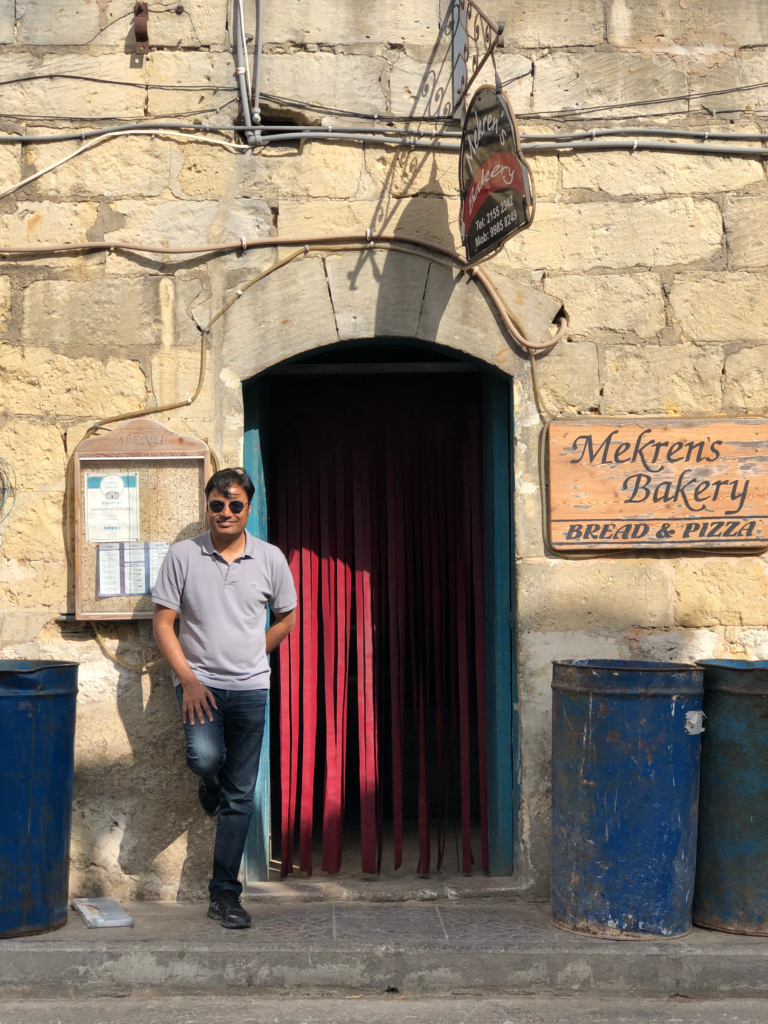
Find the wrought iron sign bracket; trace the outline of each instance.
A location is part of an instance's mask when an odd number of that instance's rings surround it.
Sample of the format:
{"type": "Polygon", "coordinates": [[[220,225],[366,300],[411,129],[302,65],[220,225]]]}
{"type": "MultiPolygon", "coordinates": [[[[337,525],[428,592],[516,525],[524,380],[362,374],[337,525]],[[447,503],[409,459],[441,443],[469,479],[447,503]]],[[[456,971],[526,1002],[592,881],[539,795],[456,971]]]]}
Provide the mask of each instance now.
{"type": "Polygon", "coordinates": [[[503,40],[504,22],[494,23],[473,0],[454,0],[453,13],[453,115],[457,113],[482,68],[503,40]]]}
{"type": "Polygon", "coordinates": [[[136,41],[135,46],[135,57],[131,63],[141,67],[143,61],[143,56],[149,53],[148,19],[149,9],[147,2],[136,2],[134,8],[134,32],[136,41]]]}

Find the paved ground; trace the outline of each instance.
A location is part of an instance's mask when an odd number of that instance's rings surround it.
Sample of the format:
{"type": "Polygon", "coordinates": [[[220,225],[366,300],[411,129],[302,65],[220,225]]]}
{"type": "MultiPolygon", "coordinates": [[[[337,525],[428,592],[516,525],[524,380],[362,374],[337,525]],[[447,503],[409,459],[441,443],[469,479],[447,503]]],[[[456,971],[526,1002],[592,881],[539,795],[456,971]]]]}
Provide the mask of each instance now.
{"type": "Polygon", "coordinates": [[[253,996],[234,998],[185,997],[165,999],[136,999],[6,1003],[0,1000],[0,1024],[764,1024],[768,1018],[768,1001],[742,1000],[699,1002],[684,1000],[585,1000],[581,997],[551,999],[529,998],[483,999],[401,999],[393,995],[385,997],[361,997],[357,999],[267,1000],[253,996]]]}
{"type": "Polygon", "coordinates": [[[255,927],[243,932],[227,931],[206,917],[206,904],[128,904],[136,922],[133,929],[87,929],[76,915],[60,930],[42,936],[0,941],[0,998],[103,997],[218,995],[249,997],[257,989],[261,997],[382,996],[393,987],[406,998],[429,996],[560,995],[675,997],[768,998],[768,940],[696,930],[687,938],[669,941],[606,941],[559,931],[550,924],[548,906],[517,903],[507,898],[403,903],[250,903],[255,927]]]}

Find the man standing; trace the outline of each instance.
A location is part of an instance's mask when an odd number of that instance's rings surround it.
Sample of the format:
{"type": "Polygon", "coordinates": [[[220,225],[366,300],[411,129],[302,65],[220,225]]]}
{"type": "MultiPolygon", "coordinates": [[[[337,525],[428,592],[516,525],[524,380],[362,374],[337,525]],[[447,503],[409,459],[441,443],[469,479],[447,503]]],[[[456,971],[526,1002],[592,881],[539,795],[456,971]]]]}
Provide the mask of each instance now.
{"type": "Polygon", "coordinates": [[[251,536],[245,529],[255,488],[244,470],[228,468],[214,474],[205,487],[209,533],[171,545],[153,588],[155,638],[171,668],[186,737],[188,766],[199,778],[199,799],[207,815],[218,815],[208,916],[228,928],[250,928],[251,918],[240,902],[242,887],[238,876],[252,812],[270,681],[268,655],[288,634],[296,622],[296,594],[287,561],[279,548],[251,536]],[[267,604],[273,613],[274,623],[266,630],[267,604]],[[177,612],[181,621],[178,638],[173,627],[177,612]]]}

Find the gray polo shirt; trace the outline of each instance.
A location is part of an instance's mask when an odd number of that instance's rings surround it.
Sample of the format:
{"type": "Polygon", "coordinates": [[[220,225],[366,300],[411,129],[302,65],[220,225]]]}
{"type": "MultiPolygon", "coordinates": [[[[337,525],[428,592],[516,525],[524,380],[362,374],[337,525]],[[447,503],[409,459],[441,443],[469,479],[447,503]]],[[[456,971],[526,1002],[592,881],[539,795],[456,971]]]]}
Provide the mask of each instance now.
{"type": "Polygon", "coordinates": [[[152,592],[153,603],[180,612],[179,641],[188,663],[200,682],[207,686],[236,690],[269,688],[270,674],[265,637],[267,604],[276,613],[291,611],[297,602],[292,576],[283,553],[277,547],[246,534],[245,552],[230,564],[214,550],[208,531],[203,535],[173,544],[165,557],[152,592]]]}

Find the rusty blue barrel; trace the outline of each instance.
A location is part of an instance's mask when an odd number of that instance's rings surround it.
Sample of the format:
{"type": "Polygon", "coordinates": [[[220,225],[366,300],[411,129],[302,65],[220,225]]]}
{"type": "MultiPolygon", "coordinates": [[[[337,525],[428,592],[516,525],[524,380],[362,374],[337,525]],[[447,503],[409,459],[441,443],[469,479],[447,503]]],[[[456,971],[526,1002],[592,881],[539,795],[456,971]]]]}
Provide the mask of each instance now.
{"type": "Polygon", "coordinates": [[[701,782],[697,866],[693,908],[693,922],[707,928],[756,935],[768,935],[768,661],[713,660],[698,662],[704,668],[704,732],[702,738],[701,782]]]}
{"type": "Polygon", "coordinates": [[[70,832],[73,784],[74,742],[78,664],[69,662],[0,660],[0,939],[51,931],[67,922],[70,832]]]}
{"type": "Polygon", "coordinates": [[[557,927],[602,938],[652,939],[681,937],[690,931],[695,866],[703,685],[703,670],[687,664],[610,660],[578,660],[553,663],[552,780],[552,916],[557,927]]]}

